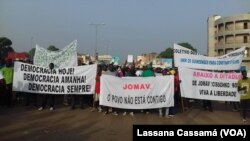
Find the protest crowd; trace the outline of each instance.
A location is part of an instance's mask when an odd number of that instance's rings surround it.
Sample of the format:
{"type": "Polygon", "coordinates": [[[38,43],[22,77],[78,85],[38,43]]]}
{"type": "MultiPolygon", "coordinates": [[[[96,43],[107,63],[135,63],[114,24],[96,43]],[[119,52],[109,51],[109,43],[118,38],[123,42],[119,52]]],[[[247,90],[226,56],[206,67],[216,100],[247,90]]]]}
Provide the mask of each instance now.
{"type": "MultiPolygon", "coordinates": [[[[73,110],[79,106],[82,110],[89,107],[92,112],[98,112],[104,115],[111,114],[115,116],[121,115],[124,116],[129,115],[134,117],[138,113],[153,114],[157,114],[161,117],[172,118],[177,114],[191,108],[194,105],[199,105],[205,111],[213,112],[215,108],[212,103],[215,101],[223,101],[227,105],[232,106],[232,110],[240,113],[243,122],[246,122],[250,95],[249,86],[250,88],[250,81],[245,70],[241,71],[238,69],[241,62],[242,58],[232,58],[241,56],[241,50],[239,53],[231,52],[237,55],[228,55],[225,60],[218,60],[218,58],[203,58],[199,55],[195,54],[189,54],[188,50],[177,46],[174,50],[175,56],[175,67],[169,68],[154,68],[150,62],[142,67],[136,66],[134,62],[125,62],[124,64],[114,65],[114,63],[106,64],[102,64],[94,63],[84,64],[78,61],[76,57],[74,59],[66,58],[60,59],[59,62],[63,60],[72,61],[75,63],[62,66],[51,58],[45,61],[41,60],[1,60],[0,69],[0,103],[2,107],[9,108],[21,103],[26,106],[34,106],[34,109],[42,111],[47,108],[52,111],[57,109],[57,105],[64,105],[73,110]],[[36,62],[47,62],[40,65],[36,62]]],[[[69,51],[73,52],[73,48],[69,51]]]]}

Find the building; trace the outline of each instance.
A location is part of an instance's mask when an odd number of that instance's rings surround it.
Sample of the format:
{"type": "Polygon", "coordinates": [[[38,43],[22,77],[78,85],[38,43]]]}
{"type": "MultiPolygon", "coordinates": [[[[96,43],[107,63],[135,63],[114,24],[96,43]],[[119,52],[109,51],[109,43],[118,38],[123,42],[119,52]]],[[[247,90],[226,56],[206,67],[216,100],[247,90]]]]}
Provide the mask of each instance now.
{"type": "Polygon", "coordinates": [[[98,55],[98,62],[102,64],[110,64],[112,59],[112,56],[110,55],[98,55]]]}
{"type": "MultiPolygon", "coordinates": [[[[83,63],[86,64],[92,63],[96,63],[96,56],[91,56],[88,54],[81,53],[77,53],[78,61],[80,61],[83,65],[83,63]]],[[[112,58],[112,56],[110,55],[98,55],[98,63],[110,64],[109,63],[111,62],[112,58]]]]}
{"type": "Polygon", "coordinates": [[[207,44],[207,48],[208,56],[220,56],[231,52],[243,46],[246,46],[245,54],[242,62],[242,66],[245,66],[247,70],[250,70],[250,56],[249,52],[250,44],[250,13],[245,13],[247,14],[235,15],[237,16],[222,17],[218,15],[213,15],[215,16],[208,17],[207,23],[208,27],[207,28],[208,39],[207,44]]]}
{"type": "Polygon", "coordinates": [[[77,57],[79,62],[80,60],[81,64],[90,64],[88,63],[92,61],[92,60],[91,56],[87,54],[81,53],[77,53],[77,57]]]}
{"type": "Polygon", "coordinates": [[[147,54],[143,54],[139,56],[137,56],[137,58],[136,65],[141,66],[143,66],[150,63],[151,62],[152,62],[157,59],[157,56],[160,55],[154,52],[152,53],[147,54]]]}

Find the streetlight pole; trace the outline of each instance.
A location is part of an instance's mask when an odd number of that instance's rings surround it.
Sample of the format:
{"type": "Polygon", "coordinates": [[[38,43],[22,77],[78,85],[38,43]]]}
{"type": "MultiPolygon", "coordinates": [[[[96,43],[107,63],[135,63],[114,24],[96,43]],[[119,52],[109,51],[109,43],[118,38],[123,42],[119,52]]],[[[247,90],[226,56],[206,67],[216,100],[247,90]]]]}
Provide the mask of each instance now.
{"type": "Polygon", "coordinates": [[[109,49],[111,41],[112,40],[105,40],[106,42],[106,54],[109,55],[109,49]]]}
{"type": "Polygon", "coordinates": [[[97,23],[95,24],[94,25],[93,23],[89,25],[95,26],[95,38],[96,36],[95,41],[95,52],[96,62],[98,59],[98,51],[97,53],[98,45],[98,26],[104,26],[105,24],[104,23],[98,24],[97,23]]]}

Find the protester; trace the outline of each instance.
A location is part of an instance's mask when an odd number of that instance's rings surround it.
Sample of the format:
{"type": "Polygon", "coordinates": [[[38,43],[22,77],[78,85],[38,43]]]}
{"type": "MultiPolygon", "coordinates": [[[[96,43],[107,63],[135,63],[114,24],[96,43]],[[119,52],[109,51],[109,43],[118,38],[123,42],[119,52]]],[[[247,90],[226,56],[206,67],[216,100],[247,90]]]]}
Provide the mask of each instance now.
{"type": "Polygon", "coordinates": [[[5,67],[4,66],[1,70],[5,83],[4,94],[3,98],[5,102],[5,106],[6,104],[9,108],[12,104],[12,91],[13,75],[13,69],[12,60],[8,60],[5,67]]]}
{"type": "MultiPolygon", "coordinates": [[[[110,64],[109,63],[108,69],[106,73],[106,75],[116,76],[117,72],[115,69],[114,65],[112,64],[114,63],[110,64]]],[[[112,113],[113,111],[113,115],[117,116],[118,114],[118,108],[113,107],[109,109],[112,113]]]]}
{"type": "Polygon", "coordinates": [[[3,106],[4,104],[3,97],[4,99],[3,95],[4,97],[5,87],[4,89],[5,83],[4,78],[1,71],[0,72],[0,105],[3,106]]]}
{"type": "Polygon", "coordinates": [[[5,87],[5,83],[3,75],[1,71],[1,70],[4,66],[4,60],[0,60],[0,105],[3,106],[4,105],[4,101],[5,87]]]}
{"type": "Polygon", "coordinates": [[[98,66],[97,70],[96,81],[95,90],[95,94],[93,96],[93,107],[92,111],[94,111],[98,110],[99,106],[99,100],[100,94],[100,90],[101,80],[100,82],[102,70],[101,66],[98,66]]]}
{"type": "MultiPolygon", "coordinates": [[[[155,75],[154,71],[153,70],[152,63],[151,63],[149,64],[148,64],[146,69],[143,71],[141,76],[144,77],[154,77],[155,75]]],[[[149,115],[149,110],[148,109],[145,110],[147,115],[148,113],[149,115]]]]}
{"type": "Polygon", "coordinates": [[[140,68],[137,68],[136,72],[136,76],[139,77],[141,77],[143,70],[142,72],[142,68],[138,67],[140,68]]]}
{"type": "MultiPolygon", "coordinates": [[[[80,104],[80,108],[83,109],[84,109],[84,105],[86,103],[87,105],[88,101],[89,101],[87,96],[85,95],[80,95],[75,94],[71,95],[71,109],[74,110],[76,108],[77,100],[80,104]],[[85,99],[85,103],[84,104],[84,99],[85,99]]],[[[68,101],[69,97],[68,95],[64,95],[64,104],[65,106],[67,102],[68,105],[69,103],[68,101]]],[[[78,66],[81,66],[86,64],[82,64],[81,61],[78,60],[78,66]]]]}
{"type": "MultiPolygon", "coordinates": [[[[32,103],[34,107],[38,107],[37,101],[38,97],[40,94],[31,93],[25,92],[20,93],[23,94],[25,97],[25,106],[30,106],[30,103],[32,103]]],[[[27,59],[24,60],[19,62],[21,62],[30,64],[34,64],[33,63],[31,60],[27,59]]]]}
{"type": "Polygon", "coordinates": [[[179,77],[178,70],[175,70],[175,72],[171,74],[174,75],[174,106],[172,107],[170,107],[169,113],[169,117],[174,117],[174,116],[177,112],[178,107],[179,103],[180,91],[180,82],[179,77]]]}
{"type": "MultiPolygon", "coordinates": [[[[51,111],[54,110],[55,100],[55,95],[53,94],[43,94],[42,103],[42,105],[38,110],[42,111],[41,110],[45,109],[48,99],[50,100],[50,104],[49,102],[50,109],[51,111]]],[[[54,65],[55,64],[51,63],[50,62],[49,67],[51,70],[54,69],[54,65]]]]}
{"type": "Polygon", "coordinates": [[[148,63],[146,70],[143,71],[141,76],[144,77],[151,77],[155,76],[155,74],[153,70],[152,63],[150,63],[149,65],[148,63]]]}
{"type": "Polygon", "coordinates": [[[207,110],[211,112],[213,112],[212,104],[211,100],[203,100],[203,107],[204,111],[208,111],[207,110]]]}
{"type": "Polygon", "coordinates": [[[242,79],[238,81],[238,90],[240,94],[241,92],[240,101],[241,111],[242,121],[244,124],[247,120],[246,119],[247,110],[249,101],[250,101],[250,89],[249,91],[250,85],[250,80],[247,76],[247,72],[245,71],[246,70],[242,71],[242,79]]]}
{"type": "MultiPolygon", "coordinates": [[[[161,107],[163,108],[159,108],[159,117],[164,117],[162,116],[169,117],[169,107],[161,107]],[[162,112],[165,111],[165,113],[162,112]]],[[[162,71],[162,76],[166,76],[167,75],[167,71],[168,70],[164,69],[162,71]]]]}
{"type": "MultiPolygon", "coordinates": [[[[101,105],[99,109],[99,113],[100,112],[104,111],[104,115],[108,114],[109,112],[109,108],[110,107],[106,106],[101,105]]],[[[107,66],[104,64],[102,67],[102,75],[106,75],[107,73],[107,66]]]]}
{"type": "Polygon", "coordinates": [[[169,71],[170,75],[175,75],[175,73],[176,71],[172,68],[171,67],[169,71]]]}
{"type": "MultiPolygon", "coordinates": [[[[84,104],[80,107],[82,108],[86,108],[88,107],[92,108],[93,104],[93,97],[94,93],[90,94],[87,94],[81,95],[81,100],[79,101],[83,102],[80,104],[84,104]]],[[[93,65],[94,64],[91,60],[88,65],[93,65]]],[[[82,63],[81,66],[87,65],[88,64],[82,63]]]]}
{"type": "MultiPolygon", "coordinates": [[[[125,70],[125,77],[132,77],[136,76],[134,69],[133,68],[135,67],[128,68],[130,67],[126,67],[125,70]]],[[[128,111],[130,115],[133,116],[134,116],[134,113],[132,109],[125,109],[123,113],[123,115],[124,117],[127,113],[128,111]]],[[[122,73],[121,69],[119,67],[118,70],[118,74],[119,72],[122,73]]],[[[119,75],[119,77],[123,77],[123,73],[122,75],[119,75]]]]}

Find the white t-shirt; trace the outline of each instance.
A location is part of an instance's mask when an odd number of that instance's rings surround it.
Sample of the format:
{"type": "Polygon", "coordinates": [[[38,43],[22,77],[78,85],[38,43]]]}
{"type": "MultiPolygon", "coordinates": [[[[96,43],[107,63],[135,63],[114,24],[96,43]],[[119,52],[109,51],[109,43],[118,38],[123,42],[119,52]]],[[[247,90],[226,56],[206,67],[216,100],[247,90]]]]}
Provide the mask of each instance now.
{"type": "Polygon", "coordinates": [[[141,76],[143,71],[141,70],[137,70],[136,72],[136,76],[139,76],[137,77],[141,76]]]}

